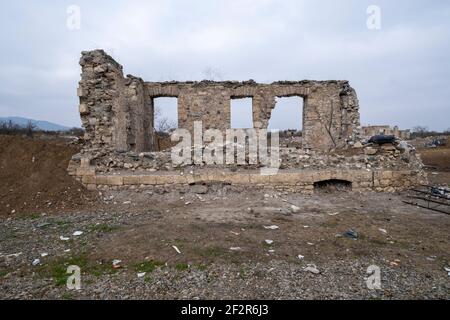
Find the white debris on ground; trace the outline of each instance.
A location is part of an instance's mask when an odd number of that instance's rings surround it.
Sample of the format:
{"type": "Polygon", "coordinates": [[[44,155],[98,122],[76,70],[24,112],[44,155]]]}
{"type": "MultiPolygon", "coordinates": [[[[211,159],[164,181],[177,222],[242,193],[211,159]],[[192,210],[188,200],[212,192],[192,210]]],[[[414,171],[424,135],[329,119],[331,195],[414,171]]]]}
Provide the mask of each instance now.
{"type": "Polygon", "coordinates": [[[172,248],[179,254],[181,254],[181,252],[177,246],[173,245],[172,248]]]}
{"type": "Polygon", "coordinates": [[[270,230],[274,230],[279,229],[279,226],[275,225],[272,225],[268,226],[263,226],[264,228],[270,230]]]}
{"type": "Polygon", "coordinates": [[[310,272],[314,274],[319,274],[320,272],[317,267],[313,264],[308,264],[303,270],[307,272],[310,272]]]}
{"type": "Polygon", "coordinates": [[[116,269],[121,267],[120,264],[122,261],[118,259],[114,259],[112,262],[112,264],[113,268],[114,268],[116,269]]]}

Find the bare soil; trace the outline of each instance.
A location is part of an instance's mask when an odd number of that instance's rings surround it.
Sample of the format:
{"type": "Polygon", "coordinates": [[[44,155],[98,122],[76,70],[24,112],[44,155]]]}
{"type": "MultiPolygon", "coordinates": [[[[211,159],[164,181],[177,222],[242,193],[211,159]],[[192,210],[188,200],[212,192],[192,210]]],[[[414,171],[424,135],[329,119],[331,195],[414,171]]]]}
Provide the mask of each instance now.
{"type": "Polygon", "coordinates": [[[73,210],[84,206],[93,201],[95,195],[85,190],[82,185],[67,174],[67,166],[72,155],[78,152],[79,148],[74,146],[67,146],[63,141],[56,139],[47,141],[19,136],[12,136],[0,135],[0,216],[19,214],[35,214],[44,211],[49,213],[73,210]]]}
{"type": "Polygon", "coordinates": [[[427,165],[425,169],[428,174],[428,179],[430,184],[446,185],[450,184],[450,139],[447,139],[447,145],[434,148],[422,148],[418,149],[418,151],[424,164],[427,165]]]}
{"type": "MultiPolygon", "coordinates": [[[[0,218],[0,298],[89,299],[370,299],[450,299],[450,277],[444,268],[450,267],[450,216],[403,204],[404,193],[393,194],[344,192],[322,193],[311,196],[221,185],[217,184],[183,191],[160,192],[143,188],[128,190],[100,192],[94,195],[80,191],[92,202],[61,206],[24,207],[21,215],[8,213],[0,218]],[[82,290],[74,291],[65,288],[67,265],[79,265],[82,271],[82,290]],[[381,271],[381,290],[371,290],[366,286],[367,267],[377,265],[381,271]],[[350,229],[358,233],[355,240],[344,235],[350,229]],[[305,268],[313,264],[320,272],[314,275],[305,268]],[[74,231],[81,231],[82,235],[74,236],[74,231]],[[119,262],[113,267],[114,259],[119,262]]],[[[52,167],[61,167],[45,179],[45,172],[38,173],[43,181],[32,190],[62,190],[74,182],[62,170],[75,149],[62,145],[42,146],[41,141],[16,139],[3,141],[24,141],[32,152],[16,157],[17,167],[34,172],[49,169],[44,165],[30,169],[30,155],[55,157],[52,167]],[[59,188],[51,189],[46,179],[52,179],[59,188]]],[[[51,203],[73,203],[59,193],[57,202],[51,198],[52,192],[45,193],[51,203]]],[[[19,155],[25,151],[17,150],[9,154],[19,155]]],[[[16,175],[27,177],[16,168],[16,175]]],[[[15,146],[1,147],[13,151],[15,146]]],[[[14,182],[12,173],[8,179],[14,182]]]]}

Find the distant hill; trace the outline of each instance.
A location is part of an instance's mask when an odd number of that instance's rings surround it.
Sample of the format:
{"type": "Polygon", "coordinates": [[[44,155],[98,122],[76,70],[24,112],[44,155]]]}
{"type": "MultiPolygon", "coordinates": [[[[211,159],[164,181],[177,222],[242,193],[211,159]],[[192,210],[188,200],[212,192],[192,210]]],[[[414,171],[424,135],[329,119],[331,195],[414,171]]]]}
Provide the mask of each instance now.
{"type": "Polygon", "coordinates": [[[26,126],[29,121],[31,121],[38,129],[46,131],[66,131],[71,129],[71,128],[61,125],[53,123],[47,121],[30,119],[21,117],[0,117],[0,122],[6,122],[11,120],[14,124],[16,124],[20,126],[26,126]]]}

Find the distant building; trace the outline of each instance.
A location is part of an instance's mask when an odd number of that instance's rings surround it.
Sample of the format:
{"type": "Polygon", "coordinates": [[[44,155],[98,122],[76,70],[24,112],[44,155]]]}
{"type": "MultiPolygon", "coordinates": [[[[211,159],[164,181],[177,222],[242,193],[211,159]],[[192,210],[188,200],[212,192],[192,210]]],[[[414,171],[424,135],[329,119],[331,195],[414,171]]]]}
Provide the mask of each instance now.
{"type": "Polygon", "coordinates": [[[364,126],[362,127],[363,135],[367,137],[371,137],[371,136],[383,134],[384,135],[393,135],[398,138],[405,140],[409,140],[410,138],[411,133],[409,129],[404,130],[400,130],[397,126],[392,127],[388,125],[374,125],[372,126],[364,126]]]}

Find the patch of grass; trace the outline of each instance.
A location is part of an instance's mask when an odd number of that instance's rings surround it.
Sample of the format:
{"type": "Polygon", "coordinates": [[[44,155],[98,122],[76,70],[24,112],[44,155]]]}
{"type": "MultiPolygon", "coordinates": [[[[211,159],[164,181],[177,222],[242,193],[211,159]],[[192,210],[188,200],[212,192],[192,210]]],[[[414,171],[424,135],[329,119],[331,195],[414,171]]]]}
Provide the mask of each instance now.
{"type": "Polygon", "coordinates": [[[119,228],[118,226],[114,226],[106,224],[92,224],[88,226],[88,230],[91,232],[95,232],[108,233],[118,230],[119,228]]]}
{"type": "Polygon", "coordinates": [[[264,248],[268,249],[273,247],[273,244],[269,244],[264,241],[262,241],[262,244],[264,248]]]}
{"type": "Polygon", "coordinates": [[[139,263],[134,266],[136,271],[140,273],[143,272],[149,273],[153,272],[156,268],[161,267],[165,265],[165,263],[158,261],[144,261],[146,262],[139,263]]]}
{"type": "Polygon", "coordinates": [[[18,214],[17,219],[22,220],[33,220],[41,217],[41,214],[37,213],[23,213],[19,215],[18,214]]]}
{"type": "Polygon", "coordinates": [[[206,270],[208,266],[205,264],[202,263],[195,265],[196,268],[201,271],[205,271],[206,270]]]}
{"type": "Polygon", "coordinates": [[[71,265],[75,265],[79,267],[82,274],[87,275],[93,275],[98,277],[106,274],[110,274],[116,272],[116,269],[112,268],[112,266],[108,264],[100,264],[89,260],[86,254],[78,254],[80,255],[73,256],[67,259],[59,259],[51,261],[47,264],[40,267],[37,271],[44,276],[53,278],[57,286],[62,286],[66,284],[68,278],[71,274],[67,273],[67,268],[71,265]]]}
{"type": "Polygon", "coordinates": [[[64,286],[67,282],[67,278],[71,275],[67,273],[67,267],[71,265],[75,265],[81,268],[81,272],[83,272],[87,263],[87,257],[84,255],[81,255],[72,257],[65,261],[59,260],[53,261],[46,266],[42,266],[44,267],[43,273],[50,276],[54,279],[57,286],[64,286]]]}
{"type": "Polygon", "coordinates": [[[96,265],[92,265],[88,268],[87,272],[97,277],[99,277],[106,274],[112,274],[117,272],[117,269],[115,269],[109,264],[94,264],[96,265]]]}
{"type": "Polygon", "coordinates": [[[177,264],[176,264],[175,268],[179,271],[184,271],[188,269],[189,269],[189,265],[185,263],[179,263],[177,264]]]}
{"type": "Polygon", "coordinates": [[[66,221],[62,221],[60,220],[55,222],[58,227],[61,231],[66,231],[71,227],[71,223],[70,223],[66,221]]]}
{"type": "Polygon", "coordinates": [[[214,258],[226,255],[230,254],[228,253],[230,252],[226,249],[222,247],[217,246],[213,246],[211,247],[207,247],[203,249],[201,249],[200,253],[203,257],[214,258]]]}
{"type": "Polygon", "coordinates": [[[369,241],[373,244],[380,246],[386,246],[388,244],[386,240],[374,238],[368,238],[369,241]]]}
{"type": "Polygon", "coordinates": [[[13,239],[17,238],[17,237],[16,233],[12,230],[2,230],[2,232],[0,234],[0,240],[13,239]]]}
{"type": "Polygon", "coordinates": [[[340,221],[338,219],[334,218],[330,218],[320,224],[321,227],[330,228],[337,228],[338,226],[340,221]]]}
{"type": "Polygon", "coordinates": [[[74,300],[74,296],[70,293],[66,292],[62,294],[61,299],[66,300],[74,300]]]}
{"type": "Polygon", "coordinates": [[[8,270],[0,270],[0,278],[2,278],[6,276],[10,271],[8,270]]]}

